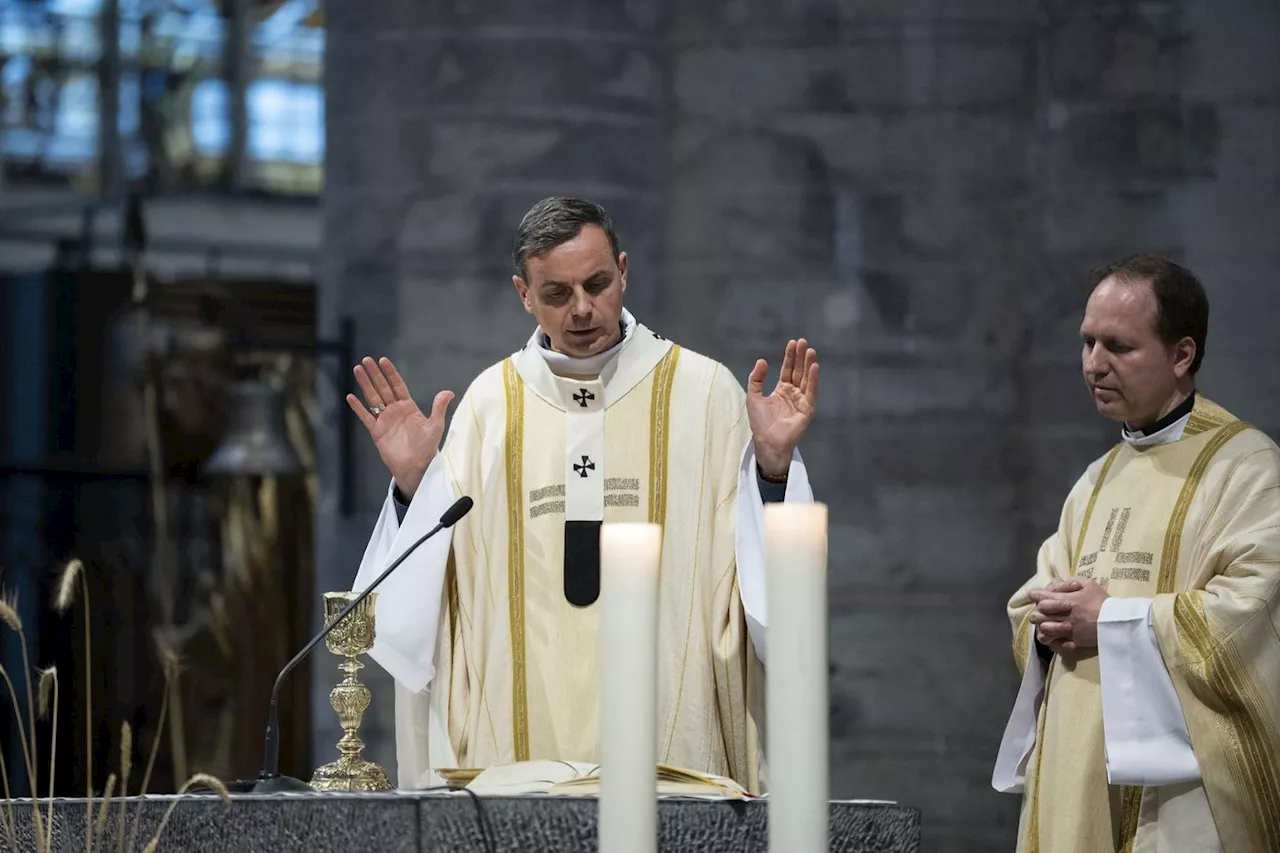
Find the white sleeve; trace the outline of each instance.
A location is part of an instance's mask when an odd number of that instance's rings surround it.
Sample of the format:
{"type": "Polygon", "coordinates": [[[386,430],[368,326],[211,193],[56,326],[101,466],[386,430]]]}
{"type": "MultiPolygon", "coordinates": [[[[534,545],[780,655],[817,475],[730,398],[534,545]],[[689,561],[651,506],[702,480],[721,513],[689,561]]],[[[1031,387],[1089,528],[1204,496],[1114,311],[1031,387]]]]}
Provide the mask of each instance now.
{"type": "Polygon", "coordinates": [[[1034,632],[1028,632],[1027,666],[1014,705],[1004,733],[993,772],[992,785],[995,790],[1002,793],[1023,793],[1027,763],[1035,746],[1039,710],[1043,697],[1047,668],[1046,662],[1040,658],[1035,643],[1034,632]]]}
{"type": "MultiPolygon", "coordinates": [[[[412,691],[423,690],[435,674],[434,652],[443,591],[443,583],[451,543],[452,527],[439,532],[424,543],[376,588],[376,642],[368,655],[385,669],[396,681],[412,691]]],[[[354,592],[368,587],[400,556],[439,522],[440,517],[458,497],[449,476],[442,452],[438,453],[429,466],[401,524],[397,520],[392,483],[352,587],[354,592]]]]}
{"type": "Polygon", "coordinates": [[[1151,598],[1108,598],[1100,610],[1097,629],[1106,761],[1109,784],[1159,786],[1200,780],[1201,776],[1177,695],[1165,666],[1150,623],[1151,598]]]}
{"type": "MultiPolygon", "coordinates": [[[[739,587],[746,617],[749,635],[758,657],[763,663],[766,659],[766,631],[767,623],[764,533],[763,514],[764,506],[756,476],[756,462],[753,443],[748,439],[742,457],[738,479],[737,519],[735,533],[735,555],[739,587]]],[[[814,498],[803,459],[797,448],[793,453],[789,469],[784,502],[811,503],[814,498]]]]}

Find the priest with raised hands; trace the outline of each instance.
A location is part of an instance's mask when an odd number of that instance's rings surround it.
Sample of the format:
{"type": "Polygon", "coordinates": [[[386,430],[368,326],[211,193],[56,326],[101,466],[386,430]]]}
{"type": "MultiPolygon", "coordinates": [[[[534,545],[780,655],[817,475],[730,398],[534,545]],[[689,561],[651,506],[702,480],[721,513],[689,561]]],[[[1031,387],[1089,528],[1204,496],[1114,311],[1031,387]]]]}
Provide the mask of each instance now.
{"type": "Polygon", "coordinates": [[[1139,255],[1116,262],[1096,272],[1081,327],[1083,375],[1099,414],[1123,424],[1119,443],[1087,468],[1065,500],[1058,529],[1041,547],[1036,574],[1009,601],[1014,656],[1024,678],[997,759],[993,787],[1024,795],[1018,849],[1021,853],[1188,853],[1280,851],[1280,450],[1269,437],[1196,392],[1195,377],[1204,357],[1209,305],[1202,285],[1188,270],[1163,258],[1139,255]]]}
{"type": "Polygon", "coordinates": [[[455,526],[427,541],[378,588],[376,644],[370,655],[394,677],[398,786],[407,789],[439,785],[441,768],[476,768],[539,759],[597,762],[600,715],[597,628],[601,522],[645,521],[663,525],[658,601],[658,762],[733,779],[750,792],[761,792],[763,677],[767,617],[763,552],[763,502],[814,500],[797,444],[814,416],[818,382],[817,354],[803,339],[787,342],[777,385],[765,395],[766,361],[757,360],[744,390],[725,366],[667,340],[623,309],[629,267],[609,217],[599,205],[578,199],[550,197],[525,215],[515,237],[513,284],[538,326],[521,349],[482,372],[466,390],[444,434],[452,392],[440,391],[425,415],[391,360],[366,358],[353,369],[364,400],[347,396],[391,475],[387,496],[352,588],[364,589],[462,494],[474,499],[474,509],[455,526]]]}

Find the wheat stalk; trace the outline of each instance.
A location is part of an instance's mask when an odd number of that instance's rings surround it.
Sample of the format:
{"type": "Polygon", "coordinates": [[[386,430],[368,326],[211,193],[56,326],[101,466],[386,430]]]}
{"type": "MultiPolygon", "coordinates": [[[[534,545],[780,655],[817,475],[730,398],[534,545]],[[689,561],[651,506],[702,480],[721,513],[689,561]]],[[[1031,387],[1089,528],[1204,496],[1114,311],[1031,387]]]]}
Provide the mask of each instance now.
{"type": "Polygon", "coordinates": [[[174,810],[188,790],[195,785],[203,785],[213,790],[225,803],[230,803],[230,797],[223,783],[217,778],[205,773],[195,773],[179,789],[175,798],[166,810],[159,826],[155,834],[144,849],[144,853],[153,853],[164,830],[174,810]]]}
{"type": "Polygon", "coordinates": [[[141,798],[146,795],[165,725],[169,700],[169,687],[172,679],[181,667],[181,659],[167,641],[157,635],[156,641],[162,664],[165,682],[159,719],[139,792],[139,800],[134,812],[134,820],[129,839],[128,849],[133,851],[140,824],[141,798]]]}
{"type": "Polygon", "coordinates": [[[85,747],[87,808],[85,829],[86,841],[86,853],[92,853],[93,845],[92,825],[93,819],[93,784],[92,761],[93,750],[92,715],[92,674],[91,629],[88,588],[83,564],[78,558],[69,560],[60,577],[54,606],[57,613],[64,614],[69,609],[74,599],[76,581],[78,580],[82,591],[85,675],[85,747]]]}
{"type": "Polygon", "coordinates": [[[127,720],[121,724],[120,759],[121,772],[120,779],[120,803],[116,844],[118,853],[124,853],[124,837],[127,800],[127,787],[132,768],[132,759],[133,743],[131,726],[127,720]]]}
{"type": "Polygon", "coordinates": [[[116,777],[114,773],[110,773],[108,777],[104,791],[103,799],[100,805],[92,837],[94,842],[104,830],[108,814],[108,810],[116,782],[116,777]]]}
{"type": "Polygon", "coordinates": [[[49,771],[49,801],[46,813],[45,842],[46,849],[52,849],[52,830],[53,824],[52,813],[54,798],[55,779],[59,691],[59,682],[55,665],[41,670],[38,686],[38,712],[40,720],[49,716],[50,708],[49,696],[52,692],[52,708],[49,771]]]}
{"type": "MultiPolygon", "coordinates": [[[[19,637],[27,697],[28,726],[24,728],[20,707],[12,680],[4,667],[0,664],[0,671],[7,685],[19,731],[28,773],[29,785],[33,800],[38,796],[34,761],[35,747],[35,704],[31,688],[29,656],[23,626],[17,610],[17,597],[15,592],[0,594],[0,620],[9,626],[19,637]]],[[[38,839],[43,837],[43,821],[38,807],[34,807],[33,811],[36,835],[38,839]]]]}

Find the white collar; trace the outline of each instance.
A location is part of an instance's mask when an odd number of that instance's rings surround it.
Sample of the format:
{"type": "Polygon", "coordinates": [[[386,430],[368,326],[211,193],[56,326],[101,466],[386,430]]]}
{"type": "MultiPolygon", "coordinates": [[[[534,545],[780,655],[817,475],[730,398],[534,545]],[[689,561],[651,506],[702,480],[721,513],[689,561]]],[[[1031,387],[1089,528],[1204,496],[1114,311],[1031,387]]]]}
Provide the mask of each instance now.
{"type": "Polygon", "coordinates": [[[1131,447],[1139,448],[1171,443],[1177,441],[1181,438],[1192,413],[1190,412],[1162,429],[1148,435],[1130,433],[1127,429],[1122,427],[1121,436],[1123,441],[1131,447]]]}
{"type": "Polygon", "coordinates": [[[585,357],[576,357],[557,352],[551,349],[548,336],[540,327],[536,328],[530,340],[530,347],[536,350],[543,357],[551,371],[558,376],[599,376],[609,364],[617,357],[633,338],[637,324],[633,316],[624,308],[621,313],[621,321],[623,328],[622,339],[604,352],[585,357]]]}

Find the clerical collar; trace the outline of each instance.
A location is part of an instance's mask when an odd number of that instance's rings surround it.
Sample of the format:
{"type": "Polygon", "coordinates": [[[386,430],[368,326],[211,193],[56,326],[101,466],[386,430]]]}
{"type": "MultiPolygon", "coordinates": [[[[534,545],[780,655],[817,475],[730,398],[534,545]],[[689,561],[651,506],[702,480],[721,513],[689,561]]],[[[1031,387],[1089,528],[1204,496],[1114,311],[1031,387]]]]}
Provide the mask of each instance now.
{"type": "Polygon", "coordinates": [[[636,326],[636,319],[624,308],[621,313],[620,322],[622,338],[608,350],[588,357],[576,357],[557,352],[551,348],[549,336],[539,327],[534,334],[537,351],[541,354],[554,374],[561,376],[598,376],[612,360],[616,358],[633,337],[636,326]]]}
{"type": "Polygon", "coordinates": [[[1197,394],[1193,391],[1184,401],[1164,416],[1152,424],[1142,429],[1130,429],[1126,424],[1122,429],[1122,439],[1131,445],[1137,447],[1161,444],[1178,440],[1182,435],[1183,430],[1194,408],[1197,394]]]}

